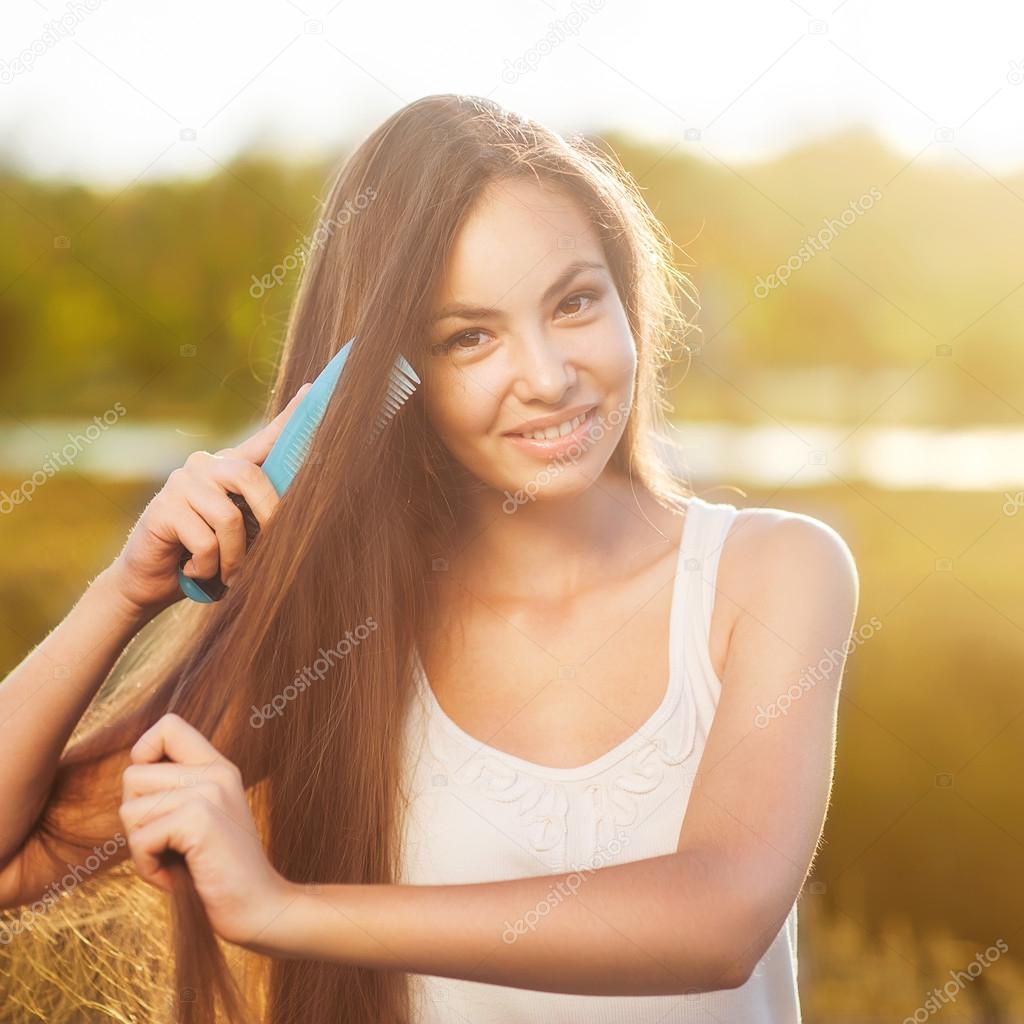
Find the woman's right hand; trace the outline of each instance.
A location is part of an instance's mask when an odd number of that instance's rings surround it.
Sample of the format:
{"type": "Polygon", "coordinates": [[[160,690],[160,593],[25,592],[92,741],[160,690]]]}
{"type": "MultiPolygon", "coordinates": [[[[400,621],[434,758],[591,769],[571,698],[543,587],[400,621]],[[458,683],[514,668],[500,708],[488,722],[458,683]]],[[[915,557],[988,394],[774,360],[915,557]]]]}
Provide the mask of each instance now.
{"type": "Polygon", "coordinates": [[[183,569],[185,575],[201,580],[219,576],[228,585],[246,554],[246,536],[242,513],[226,494],[230,491],[243,496],[263,529],[281,499],[261,467],[282,429],[312,384],[304,384],[276,417],[240,444],[214,452],[194,451],[151,500],[132,529],[121,552],[106,571],[120,595],[144,617],[150,617],[184,597],[177,578],[183,547],[193,554],[183,569]]]}

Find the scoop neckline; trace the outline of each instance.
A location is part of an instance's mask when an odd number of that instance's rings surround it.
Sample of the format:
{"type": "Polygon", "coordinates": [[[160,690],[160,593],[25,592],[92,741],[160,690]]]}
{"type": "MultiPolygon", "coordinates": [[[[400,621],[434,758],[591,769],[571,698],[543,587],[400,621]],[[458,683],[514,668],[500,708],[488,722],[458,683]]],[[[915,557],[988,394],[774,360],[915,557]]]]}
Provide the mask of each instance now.
{"type": "Polygon", "coordinates": [[[560,780],[587,778],[595,775],[626,757],[632,748],[650,741],[646,738],[657,731],[674,710],[683,689],[683,617],[684,561],[689,555],[695,538],[689,524],[690,509],[696,504],[704,507],[707,503],[696,495],[687,498],[687,507],[676,556],[669,615],[669,666],[666,690],[660,703],[648,718],[632,733],[609,750],[588,762],[575,766],[550,766],[531,761],[500,749],[471,735],[450,717],[438,701],[430,684],[417,647],[413,644],[416,684],[436,719],[446,731],[474,749],[477,755],[488,755],[529,774],[560,780]]]}

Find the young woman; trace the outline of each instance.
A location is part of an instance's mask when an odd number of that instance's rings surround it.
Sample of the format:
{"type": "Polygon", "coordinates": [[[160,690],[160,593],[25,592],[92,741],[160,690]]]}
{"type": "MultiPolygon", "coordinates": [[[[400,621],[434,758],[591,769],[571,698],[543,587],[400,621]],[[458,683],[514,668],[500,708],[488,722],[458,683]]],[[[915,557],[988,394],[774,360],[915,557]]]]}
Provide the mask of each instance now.
{"type": "Polygon", "coordinates": [[[172,894],[180,1019],[212,1021],[216,1001],[232,1021],[760,1022],[798,1022],[796,903],[822,830],[831,784],[839,687],[857,604],[857,571],[844,540],[817,519],[772,508],[744,509],[694,496],[660,460],[661,372],[690,323],[680,307],[693,293],[671,261],[671,243],[615,159],[578,137],[568,141],[479,97],[430,96],[395,113],[347,160],[328,197],[318,244],[304,267],[266,427],[234,448],[193,454],[148,505],[123,549],[62,623],[0,686],[5,748],[0,803],[17,809],[2,822],[2,905],[29,903],[93,844],[120,838],[99,870],[130,856],[142,879],[172,894]],[[296,403],[301,387],[354,335],[353,353],[304,466],[280,503],[259,466],[296,403]],[[411,361],[423,382],[374,446],[363,444],[399,353],[411,361]],[[181,602],[175,574],[182,546],[193,552],[193,576],[222,575],[231,587],[216,605],[181,602]],[[266,968],[265,985],[236,988],[223,951],[242,950],[266,968]],[[110,671],[129,639],[164,610],[129,672],[110,671]],[[242,520],[226,491],[244,494],[264,528],[246,553],[242,520]]]}

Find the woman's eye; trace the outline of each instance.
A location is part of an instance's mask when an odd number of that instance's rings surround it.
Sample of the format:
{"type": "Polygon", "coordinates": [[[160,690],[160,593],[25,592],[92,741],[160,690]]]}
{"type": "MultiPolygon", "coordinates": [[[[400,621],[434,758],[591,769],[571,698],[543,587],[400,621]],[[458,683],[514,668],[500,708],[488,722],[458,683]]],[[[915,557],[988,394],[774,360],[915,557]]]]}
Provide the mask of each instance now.
{"type": "Polygon", "coordinates": [[[598,296],[592,292],[580,292],[567,297],[560,306],[560,310],[566,303],[577,303],[586,300],[589,304],[582,307],[575,312],[564,314],[571,318],[576,317],[587,311],[598,296]]]}
{"type": "MultiPolygon", "coordinates": [[[[447,340],[433,345],[431,349],[433,354],[440,355],[451,352],[455,347],[464,352],[469,352],[481,347],[482,343],[469,345],[463,345],[463,341],[469,341],[487,333],[481,330],[468,330],[459,333],[447,340]]],[[[562,313],[565,318],[576,318],[587,312],[600,297],[600,292],[584,291],[567,296],[559,306],[559,311],[567,304],[574,304],[579,307],[573,312],[562,313]]]]}
{"type": "Polygon", "coordinates": [[[432,351],[436,354],[442,354],[450,351],[456,347],[460,347],[462,351],[470,351],[474,348],[480,346],[472,346],[465,348],[461,347],[460,342],[466,339],[483,334],[484,332],[477,330],[468,330],[460,333],[445,341],[433,346],[432,351]]]}

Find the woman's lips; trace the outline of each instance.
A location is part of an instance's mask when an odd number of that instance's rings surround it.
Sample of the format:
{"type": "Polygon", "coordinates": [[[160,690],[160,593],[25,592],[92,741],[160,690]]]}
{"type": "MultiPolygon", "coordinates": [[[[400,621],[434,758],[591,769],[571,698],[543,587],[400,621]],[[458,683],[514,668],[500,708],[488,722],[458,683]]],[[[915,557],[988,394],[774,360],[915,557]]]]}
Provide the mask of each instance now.
{"type": "Polygon", "coordinates": [[[527,453],[547,458],[559,454],[574,445],[582,442],[588,435],[595,417],[597,405],[588,411],[583,421],[572,431],[565,435],[550,439],[543,439],[527,438],[518,434],[508,434],[504,436],[527,453]]]}

